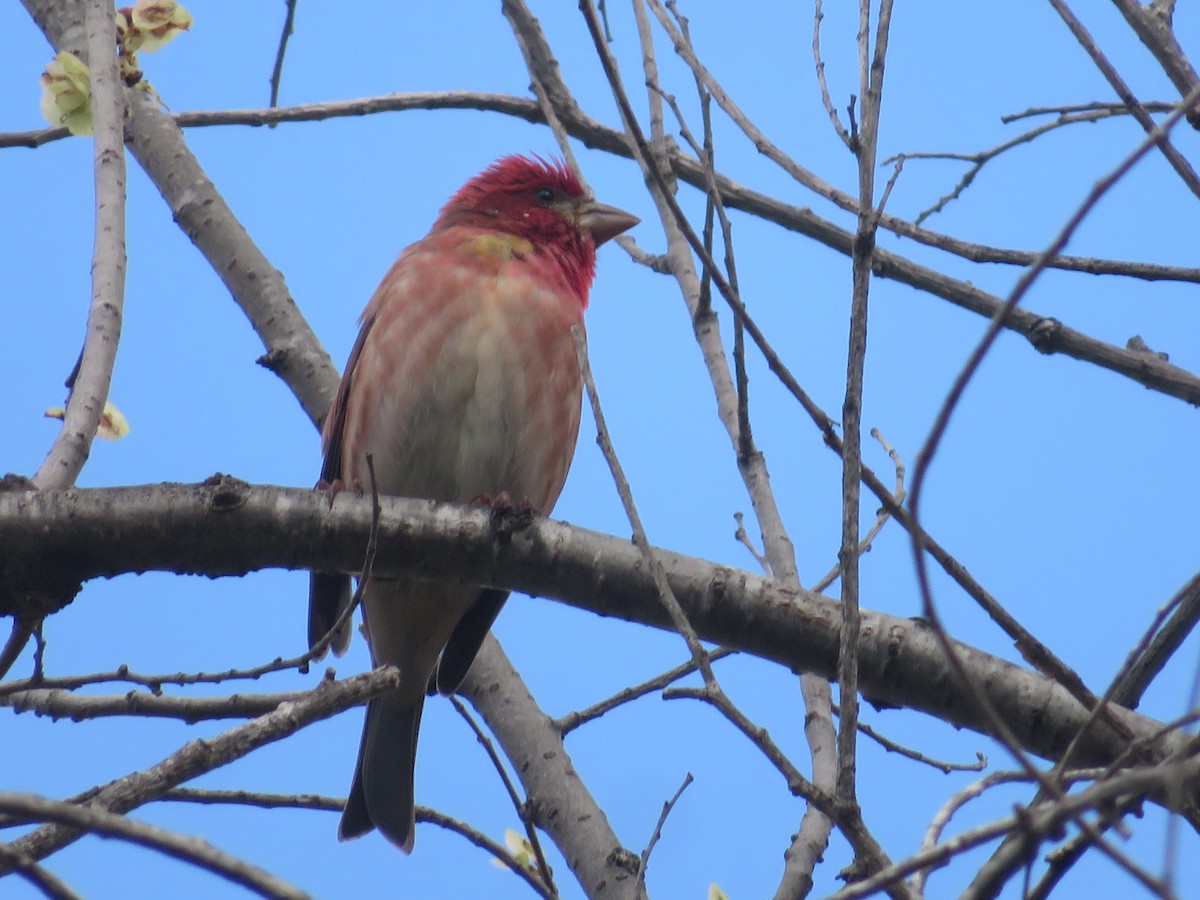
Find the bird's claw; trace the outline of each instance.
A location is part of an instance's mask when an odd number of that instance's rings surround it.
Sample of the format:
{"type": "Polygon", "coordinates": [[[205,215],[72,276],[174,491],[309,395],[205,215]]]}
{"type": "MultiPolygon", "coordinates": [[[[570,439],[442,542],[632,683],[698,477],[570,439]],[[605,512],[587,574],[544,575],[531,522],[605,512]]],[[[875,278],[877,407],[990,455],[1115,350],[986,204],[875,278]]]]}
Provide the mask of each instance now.
{"type": "Polygon", "coordinates": [[[506,491],[502,491],[494,496],[485,494],[477,495],[472,504],[489,506],[489,524],[498,541],[505,544],[511,539],[512,535],[527,528],[532,524],[535,514],[532,504],[527,498],[515,503],[506,491]]]}
{"type": "Polygon", "coordinates": [[[331,482],[320,479],[313,489],[324,492],[329,506],[331,508],[337,495],[348,488],[340,477],[331,482]]]}

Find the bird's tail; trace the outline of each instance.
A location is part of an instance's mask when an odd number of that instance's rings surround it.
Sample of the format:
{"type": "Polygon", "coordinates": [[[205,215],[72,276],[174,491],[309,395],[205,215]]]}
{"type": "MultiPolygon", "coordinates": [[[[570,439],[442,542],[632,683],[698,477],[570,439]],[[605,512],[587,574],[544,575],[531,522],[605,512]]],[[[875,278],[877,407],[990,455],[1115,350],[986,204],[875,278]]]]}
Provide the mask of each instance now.
{"type": "MultiPolygon", "coordinates": [[[[352,596],[350,576],[341,573],[311,572],[310,579],[308,633],[309,648],[315,646],[335,624],[343,611],[351,602],[352,596]]],[[[347,622],[334,637],[332,647],[335,656],[341,656],[348,647],[351,635],[351,625],[347,622]]]]}
{"type": "Polygon", "coordinates": [[[402,699],[396,691],[369,701],[354,778],[339,827],[339,839],[346,840],[358,837],[376,828],[405,853],[411,853],[415,838],[414,769],[418,733],[424,700],[423,695],[413,704],[402,699]]]}

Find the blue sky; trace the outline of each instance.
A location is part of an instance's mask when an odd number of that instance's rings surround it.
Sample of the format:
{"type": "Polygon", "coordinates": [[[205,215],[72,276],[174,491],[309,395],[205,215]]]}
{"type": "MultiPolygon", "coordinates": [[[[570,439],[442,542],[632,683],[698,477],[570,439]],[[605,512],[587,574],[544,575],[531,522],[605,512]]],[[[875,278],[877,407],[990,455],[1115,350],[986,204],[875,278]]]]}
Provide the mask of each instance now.
{"type": "MultiPolygon", "coordinates": [[[[967,392],[930,476],[923,508],[928,528],[1020,619],[1100,691],[1158,607],[1195,572],[1200,482],[1190,473],[1200,435],[1196,410],[1093,365],[1037,354],[1020,336],[1004,334],[967,392]]],[[[425,232],[442,202],[465,179],[507,152],[554,152],[548,130],[486,112],[410,112],[269,128],[194,128],[187,141],[340,366],[354,340],[356,316],[396,253],[425,232]]],[[[126,313],[112,396],[133,426],[127,440],[96,445],[80,486],[199,480],[218,470],[253,482],[309,486],[319,472],[318,437],[283,383],[254,363],[262,345],[135,163],[130,164],[126,313]]],[[[639,850],[687,771],[696,777],[669,821],[649,867],[653,896],[698,898],[716,881],[736,900],[770,895],[803,808],[746,742],[699,705],[648,697],[570,735],[567,748],[625,844],[639,850]]],[[[607,418],[652,542],[681,552],[752,569],[755,563],[733,538],[733,512],[749,510],[677,288],[610,245],[602,250],[588,321],[592,359],[607,418]]],[[[900,4],[893,24],[880,153],[987,148],[1018,133],[998,117],[1034,106],[1108,99],[1111,91],[1046,4],[900,4]]],[[[0,256],[9,339],[0,355],[0,470],[32,474],[56,433],[42,410],[59,403],[85,327],[91,246],[91,143],[78,139],[0,152],[0,256]]],[[[213,670],[297,653],[304,639],[305,575],[270,572],[226,582],[148,575],[92,584],[46,627],[48,672],[213,670]]],[[[527,94],[528,77],[510,32],[493,3],[451,13],[420,3],[382,20],[377,6],[301,2],[284,70],[282,105],[446,88],[527,94]]],[[[377,836],[339,846],[333,814],[150,805],[136,816],[211,839],[321,896],[528,897],[526,887],[455,837],[422,825],[415,855],[404,859],[377,836]]],[[[853,192],[856,164],[834,136],[817,94],[810,53],[811,9],[781,4],[688,4],[698,50],[727,90],[775,141],[828,180],[853,192]]],[[[749,308],[807,390],[837,419],[843,393],[850,265],[843,256],[780,229],[735,213],[739,277],[749,308]]],[[[1119,120],[1064,129],[990,163],[965,196],[927,224],[963,239],[1033,251],[1044,247],[1094,183],[1141,140],[1135,122],[1119,120]]],[[[878,427],[911,465],[947,388],[987,324],[976,316],[894,282],[874,281],[863,424],[878,427]]],[[[681,639],[527,598],[513,598],[495,630],[545,710],[558,716],[682,662],[681,639]]],[[[54,723],[24,714],[0,725],[0,786],[62,797],[152,763],[220,726],[114,720],[54,723]]],[[[142,63],[172,111],[264,107],[284,4],[194,2],[195,29],[142,63]]],[[[839,543],[840,464],[757,357],[750,361],[755,422],[807,584],[830,569],[839,543]]],[[[1049,272],[1038,281],[1024,305],[1120,347],[1135,333],[1187,370],[1200,371],[1197,286],[1049,272]]],[[[1105,197],[1068,252],[1194,266],[1200,206],[1155,154],[1105,197]]],[[[446,702],[426,709],[416,797],[497,837],[516,822],[477,743],[446,702]]],[[[357,712],[335,718],[201,780],[200,786],[342,795],[348,783],[361,721],[357,712]]],[[[894,859],[912,853],[941,802],[975,776],[946,776],[894,758],[862,739],[859,772],[866,819],[894,859]]],[[[214,878],[117,842],[83,839],[48,864],[88,897],[238,896],[214,878]]],[[[0,6],[0,132],[40,128],[37,78],[51,53],[21,7],[0,6]]],[[[747,658],[717,667],[727,691],[800,762],[807,758],[796,678],[747,658]]],[[[535,10],[585,111],[612,125],[617,115],[575,5],[540,3],[535,10]]],[[[629,530],[586,418],[575,463],[555,517],[623,536],[629,530]]],[[[920,612],[906,535],[891,524],[862,563],[863,605],[902,616],[920,612]]],[[[1007,755],[990,741],[910,712],[864,710],[864,721],[934,757],[970,761],[978,749],[1003,768],[1007,755]]],[[[790,181],[722,120],[718,127],[718,165],[735,179],[853,227],[852,219],[790,181]]],[[[633,235],[645,250],[662,252],[663,234],[635,166],[577,146],[585,173],[600,198],[643,217],[633,235]]],[[[1113,9],[1092,4],[1087,24],[1143,100],[1178,97],[1113,9]]],[[[911,161],[890,198],[889,212],[910,218],[955,184],[958,164],[911,161]]],[[[857,85],[853,14],[827,7],[824,40],[829,85],[840,107],[857,85]]],[[[882,233],[879,244],[1003,296],[1020,270],[972,264],[882,233]]],[[[1006,638],[943,579],[934,579],[942,611],[957,637],[1011,659],[1006,638]]],[[[1148,694],[1141,711],[1166,720],[1183,713],[1200,647],[1193,637],[1148,694]]],[[[637,109],[644,111],[631,13],[613,4],[614,45],[637,109]]],[[[1150,809],[1127,849],[1152,870],[1160,865],[1165,817],[1150,809]]],[[[1073,872],[1067,896],[1133,886],[1099,858],[1073,872]]],[[[995,819],[1030,792],[1010,789],[966,808],[957,828],[995,819]]],[[[692,112],[690,76],[659,41],[663,80],[692,112]]],[[[815,893],[830,894],[850,852],[835,835],[815,893]]],[[[1200,896],[1196,838],[1184,837],[1181,896],[1200,896]]],[[[930,895],[952,896],[970,873],[935,874],[930,895]]],[[[1187,48],[1200,35],[1194,10],[1179,9],[1176,28],[1187,48]]],[[[297,690],[315,681],[290,673],[251,689],[297,690]]],[[[336,668],[347,675],[370,665],[360,641],[336,668]]],[[[1200,141],[1180,129],[1177,144],[1197,161],[1200,141]]],[[[887,474],[886,455],[869,443],[866,462],[887,474]]],[[[582,896],[558,859],[563,896],[582,896]]],[[[6,883],[5,896],[33,896],[27,885],[6,883]]],[[[687,209],[702,210],[700,195],[684,189],[687,209]]]]}

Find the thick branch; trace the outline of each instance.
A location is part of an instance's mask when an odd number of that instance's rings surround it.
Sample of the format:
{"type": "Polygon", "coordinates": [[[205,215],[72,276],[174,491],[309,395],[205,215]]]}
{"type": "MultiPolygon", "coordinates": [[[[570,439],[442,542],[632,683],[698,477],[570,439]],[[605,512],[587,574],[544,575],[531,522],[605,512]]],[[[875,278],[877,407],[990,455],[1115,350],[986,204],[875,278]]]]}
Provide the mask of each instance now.
{"type": "MultiPolygon", "coordinates": [[[[267,567],[357,571],[372,524],[371,499],[341,493],[330,506],[324,494],[307,490],[252,486],[230,479],[215,479],[205,485],[152,485],[130,488],[0,493],[0,612],[5,611],[23,585],[72,582],[152,570],[220,576],[239,575],[267,567]]],[[[583,609],[665,629],[671,628],[638,550],[626,540],[543,519],[497,547],[486,511],[411,499],[383,498],[375,573],[461,580],[552,597],[583,609]]],[[[835,676],[841,618],[839,605],[815,593],[784,591],[767,578],[657,549],[674,593],[703,640],[736,646],[797,671],[835,676]]],[[[989,733],[961,679],[954,676],[933,633],[920,622],[863,610],[859,645],[861,693],[877,705],[915,708],[955,725],[989,733]]],[[[1025,749],[1056,760],[1088,718],[1087,711],[1060,686],[1041,675],[963,644],[954,644],[964,666],[987,690],[994,707],[1025,749]]],[[[1075,758],[1078,765],[1109,764],[1126,750],[1127,743],[1098,723],[1075,758]]],[[[1150,718],[1118,708],[1113,712],[1138,740],[1156,741],[1163,726],[1150,718]]],[[[1159,741],[1165,752],[1183,739],[1169,735],[1159,741]]]]}

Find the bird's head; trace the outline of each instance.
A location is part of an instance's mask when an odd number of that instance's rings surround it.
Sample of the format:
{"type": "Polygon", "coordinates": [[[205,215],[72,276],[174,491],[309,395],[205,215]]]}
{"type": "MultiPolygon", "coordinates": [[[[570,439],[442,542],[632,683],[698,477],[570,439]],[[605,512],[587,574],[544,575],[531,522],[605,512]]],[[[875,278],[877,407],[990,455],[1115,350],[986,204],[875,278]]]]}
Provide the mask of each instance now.
{"type": "Polygon", "coordinates": [[[433,233],[461,226],[499,231],[528,241],[537,252],[545,252],[559,261],[584,300],[594,273],[596,247],[637,224],[638,218],[615,207],[599,203],[583,189],[573,172],[562,161],[515,155],[500,159],[460,188],[442,209],[433,227],[433,233]]]}

